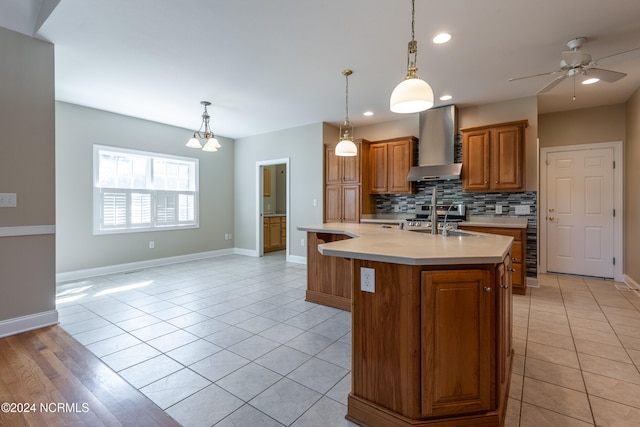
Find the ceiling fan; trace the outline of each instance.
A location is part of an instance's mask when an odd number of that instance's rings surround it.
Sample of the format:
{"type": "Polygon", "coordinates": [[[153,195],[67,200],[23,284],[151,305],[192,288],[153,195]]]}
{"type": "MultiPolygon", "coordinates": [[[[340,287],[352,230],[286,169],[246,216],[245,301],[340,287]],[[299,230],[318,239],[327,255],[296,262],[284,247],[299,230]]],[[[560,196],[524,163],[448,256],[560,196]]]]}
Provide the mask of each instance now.
{"type": "Polygon", "coordinates": [[[633,51],[640,50],[639,48],[606,56],[593,61],[591,55],[580,50],[583,44],[586,40],[586,37],[578,37],[567,41],[567,46],[570,50],[561,52],[560,69],[554,71],[521,77],[510,78],[509,81],[519,80],[548,75],[561,74],[554,79],[537,92],[537,94],[542,94],[549,91],[568,77],[574,77],[574,89],[575,87],[575,79],[577,75],[582,75],[589,79],[591,84],[600,80],[611,83],[621,79],[628,74],[620,72],[597,68],[597,62],[601,60],[633,51]]]}

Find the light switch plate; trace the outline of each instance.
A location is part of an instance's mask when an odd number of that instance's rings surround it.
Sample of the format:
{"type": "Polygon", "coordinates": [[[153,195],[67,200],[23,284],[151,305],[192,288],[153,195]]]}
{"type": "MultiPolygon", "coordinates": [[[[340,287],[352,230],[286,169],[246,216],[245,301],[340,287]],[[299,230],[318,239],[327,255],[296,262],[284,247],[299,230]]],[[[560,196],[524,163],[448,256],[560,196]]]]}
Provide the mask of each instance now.
{"type": "Polygon", "coordinates": [[[518,215],[526,215],[530,214],[530,206],[528,205],[519,205],[515,207],[515,213],[518,215]]]}
{"type": "Polygon", "coordinates": [[[16,193],[0,193],[0,208],[13,208],[17,207],[17,197],[16,193]]]}
{"type": "Polygon", "coordinates": [[[361,267],[361,291],[375,293],[375,270],[372,268],[361,267]]]}

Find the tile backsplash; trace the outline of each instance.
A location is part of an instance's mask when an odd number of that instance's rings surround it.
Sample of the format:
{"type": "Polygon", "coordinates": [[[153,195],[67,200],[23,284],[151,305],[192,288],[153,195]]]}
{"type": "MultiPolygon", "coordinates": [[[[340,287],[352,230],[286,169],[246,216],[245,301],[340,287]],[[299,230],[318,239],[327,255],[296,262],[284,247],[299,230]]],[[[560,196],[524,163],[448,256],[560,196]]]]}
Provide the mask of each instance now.
{"type": "Polygon", "coordinates": [[[376,213],[401,213],[408,214],[415,213],[417,205],[431,204],[432,187],[437,186],[438,205],[457,204],[465,204],[467,215],[517,216],[526,217],[528,221],[526,246],[527,252],[527,276],[533,277],[537,276],[537,192],[499,193],[474,193],[462,192],[462,180],[437,180],[436,181],[420,182],[415,183],[416,192],[414,194],[378,195],[376,199],[376,213]],[[526,215],[516,215],[516,206],[522,206],[529,205],[530,212],[526,215]],[[502,207],[502,214],[495,213],[497,205],[502,207]]]}

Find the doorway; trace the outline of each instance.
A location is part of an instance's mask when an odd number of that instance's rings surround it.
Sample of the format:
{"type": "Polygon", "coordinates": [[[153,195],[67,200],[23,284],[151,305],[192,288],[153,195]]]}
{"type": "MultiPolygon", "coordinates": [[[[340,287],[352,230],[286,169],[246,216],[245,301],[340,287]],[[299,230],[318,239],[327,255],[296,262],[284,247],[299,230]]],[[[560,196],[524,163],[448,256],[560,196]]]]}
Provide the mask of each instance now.
{"type": "Polygon", "coordinates": [[[541,243],[541,272],[562,273],[622,280],[622,142],[607,143],[545,148],[541,150],[541,207],[539,220],[541,243]]]}
{"type": "Polygon", "coordinates": [[[256,252],[259,258],[270,252],[285,250],[286,258],[289,259],[290,213],[290,170],[289,158],[275,159],[256,162],[256,252]]]}

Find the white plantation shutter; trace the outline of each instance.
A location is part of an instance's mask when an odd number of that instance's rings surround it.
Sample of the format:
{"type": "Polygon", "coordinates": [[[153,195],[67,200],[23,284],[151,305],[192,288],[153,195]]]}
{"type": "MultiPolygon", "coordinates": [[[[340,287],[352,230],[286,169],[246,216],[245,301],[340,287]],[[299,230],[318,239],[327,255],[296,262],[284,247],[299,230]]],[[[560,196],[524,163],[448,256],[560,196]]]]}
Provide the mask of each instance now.
{"type": "Polygon", "coordinates": [[[179,213],[178,222],[186,222],[193,221],[195,214],[195,194],[178,194],[178,201],[179,213]]]}
{"type": "Polygon", "coordinates": [[[198,211],[198,159],[181,157],[110,147],[94,145],[94,234],[122,232],[143,231],[158,229],[194,228],[199,226],[198,211]]]}
{"type": "Polygon", "coordinates": [[[131,194],[131,225],[151,225],[151,193],[142,193],[136,192],[131,194]]]}
{"type": "Polygon", "coordinates": [[[126,213],[127,197],[127,193],[120,193],[106,192],[102,194],[102,222],[105,227],[112,227],[125,226],[127,217],[126,213]]]}

